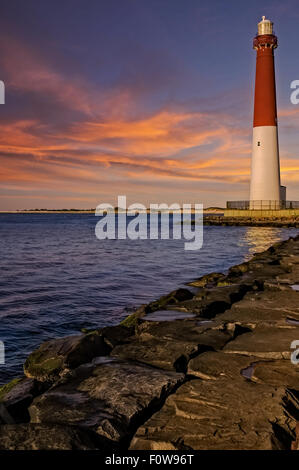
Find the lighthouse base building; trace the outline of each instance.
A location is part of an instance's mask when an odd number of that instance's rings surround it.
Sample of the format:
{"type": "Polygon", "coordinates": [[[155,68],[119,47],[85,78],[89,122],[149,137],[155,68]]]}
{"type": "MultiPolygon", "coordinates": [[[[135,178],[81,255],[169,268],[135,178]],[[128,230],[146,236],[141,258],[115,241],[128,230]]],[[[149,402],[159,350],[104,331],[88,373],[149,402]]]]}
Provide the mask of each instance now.
{"type": "Polygon", "coordinates": [[[286,187],[281,185],[280,174],[279,147],[278,134],[274,56],[274,51],[278,45],[277,38],[273,31],[273,23],[264,17],[258,24],[258,32],[253,41],[253,47],[256,51],[256,67],[255,88],[251,168],[250,197],[248,201],[228,201],[225,215],[241,215],[266,216],[293,215],[290,211],[295,211],[294,215],[299,214],[299,202],[286,201],[286,187]],[[275,211],[283,211],[285,214],[279,214],[275,211]]]}

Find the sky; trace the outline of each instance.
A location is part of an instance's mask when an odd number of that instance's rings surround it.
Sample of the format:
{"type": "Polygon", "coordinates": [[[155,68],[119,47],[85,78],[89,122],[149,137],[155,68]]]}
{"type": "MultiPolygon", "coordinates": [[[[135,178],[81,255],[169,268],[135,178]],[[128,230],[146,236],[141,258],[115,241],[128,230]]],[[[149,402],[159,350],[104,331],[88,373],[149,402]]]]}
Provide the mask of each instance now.
{"type": "Polygon", "coordinates": [[[297,0],[280,0],[243,2],[232,0],[67,0],[1,0],[0,27],[0,78],[5,84],[5,105],[0,105],[0,210],[43,208],[93,208],[102,202],[117,205],[117,195],[126,195],[128,203],[202,203],[206,206],[224,206],[227,200],[243,200],[249,197],[255,58],[252,41],[262,14],[273,20],[279,46],[275,52],[282,184],[287,185],[287,200],[299,200],[299,107],[290,103],[290,83],[299,78],[299,5],[297,0]]]}

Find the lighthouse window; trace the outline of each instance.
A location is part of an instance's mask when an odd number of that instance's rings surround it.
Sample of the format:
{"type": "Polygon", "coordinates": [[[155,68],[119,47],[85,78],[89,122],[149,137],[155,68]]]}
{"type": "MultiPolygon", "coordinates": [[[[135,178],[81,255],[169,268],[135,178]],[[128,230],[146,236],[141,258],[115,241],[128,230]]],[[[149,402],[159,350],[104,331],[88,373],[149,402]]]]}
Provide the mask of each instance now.
{"type": "Polygon", "coordinates": [[[260,146],[260,141],[258,141],[257,144],[257,146],[260,146]]]}

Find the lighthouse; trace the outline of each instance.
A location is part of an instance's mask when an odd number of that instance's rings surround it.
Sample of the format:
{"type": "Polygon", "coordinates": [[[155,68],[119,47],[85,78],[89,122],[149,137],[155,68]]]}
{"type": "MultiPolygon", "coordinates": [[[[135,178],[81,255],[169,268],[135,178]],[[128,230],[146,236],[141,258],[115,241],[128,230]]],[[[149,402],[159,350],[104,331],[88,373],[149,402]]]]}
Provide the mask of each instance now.
{"type": "Polygon", "coordinates": [[[278,45],[276,36],[273,31],[273,23],[264,16],[258,24],[258,32],[253,42],[253,47],[256,51],[256,70],[253,127],[252,156],[251,167],[250,198],[250,209],[281,209],[286,198],[285,189],[280,183],[280,174],[279,151],[277,120],[276,91],[275,78],[274,51],[278,45]]]}

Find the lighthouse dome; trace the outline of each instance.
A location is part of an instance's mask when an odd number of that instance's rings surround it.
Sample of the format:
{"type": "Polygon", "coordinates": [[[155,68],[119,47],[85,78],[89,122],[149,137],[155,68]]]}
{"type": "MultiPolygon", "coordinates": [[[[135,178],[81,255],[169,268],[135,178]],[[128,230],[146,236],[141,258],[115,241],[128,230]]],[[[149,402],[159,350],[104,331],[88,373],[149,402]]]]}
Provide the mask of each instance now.
{"type": "Polygon", "coordinates": [[[273,33],[273,22],[272,22],[264,16],[263,16],[261,21],[258,24],[258,35],[272,35],[273,33]]]}

